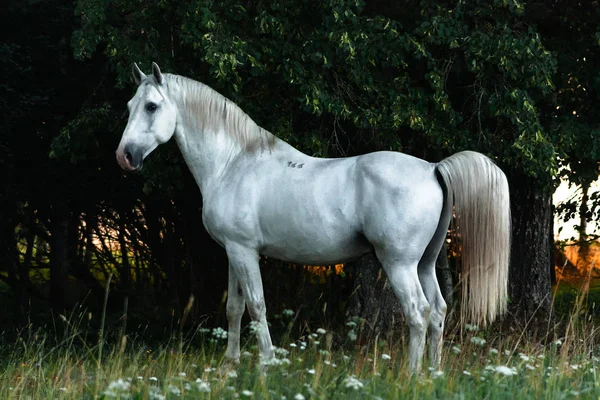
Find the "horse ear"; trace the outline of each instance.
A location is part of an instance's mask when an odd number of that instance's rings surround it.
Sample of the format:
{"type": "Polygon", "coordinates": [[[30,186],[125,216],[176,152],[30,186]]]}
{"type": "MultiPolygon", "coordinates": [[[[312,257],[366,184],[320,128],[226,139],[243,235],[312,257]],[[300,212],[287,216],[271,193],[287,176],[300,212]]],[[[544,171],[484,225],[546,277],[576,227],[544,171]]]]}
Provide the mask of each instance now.
{"type": "Polygon", "coordinates": [[[141,83],[146,77],[146,76],[140,69],[135,62],[132,67],[132,73],[135,83],[139,86],[141,83]]]}
{"type": "Polygon", "coordinates": [[[153,75],[155,79],[158,84],[162,85],[164,81],[164,78],[162,74],[158,65],[154,62],[152,64],[152,69],[153,75]]]}

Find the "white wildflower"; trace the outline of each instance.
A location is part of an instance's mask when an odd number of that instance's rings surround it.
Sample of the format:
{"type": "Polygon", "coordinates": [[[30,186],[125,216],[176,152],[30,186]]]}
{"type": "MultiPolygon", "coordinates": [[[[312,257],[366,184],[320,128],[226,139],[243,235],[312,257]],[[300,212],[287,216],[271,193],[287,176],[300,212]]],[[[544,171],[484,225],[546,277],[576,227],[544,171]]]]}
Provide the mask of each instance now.
{"type": "Polygon", "coordinates": [[[173,385],[169,385],[167,389],[169,393],[170,393],[175,396],[181,396],[181,389],[178,387],[173,385]]]}
{"type": "Polygon", "coordinates": [[[504,352],[505,357],[506,356],[509,356],[513,353],[509,350],[507,348],[504,352]]]}
{"type": "Polygon", "coordinates": [[[560,346],[562,345],[562,341],[559,339],[557,339],[557,340],[552,343],[552,344],[556,346],[560,346]]]}
{"type": "Polygon", "coordinates": [[[462,373],[467,376],[471,376],[472,375],[471,372],[467,371],[468,370],[463,370],[462,373]]]}
{"type": "Polygon", "coordinates": [[[316,372],[316,370],[314,369],[308,369],[307,372],[312,375],[314,375],[316,372]]]}
{"type": "Polygon", "coordinates": [[[177,376],[181,377],[185,377],[188,375],[184,372],[181,372],[177,374],[179,375],[177,376]]]}
{"type": "Polygon", "coordinates": [[[474,336],[476,337],[471,337],[470,342],[475,345],[480,346],[484,346],[486,342],[486,340],[480,337],[478,337],[474,336]]]}
{"type": "Polygon", "coordinates": [[[289,346],[293,348],[296,348],[298,346],[294,343],[290,343],[290,345],[289,346]]]}
{"type": "Polygon", "coordinates": [[[241,391],[241,394],[246,397],[251,397],[255,394],[252,391],[248,390],[245,390],[241,391]]]}
{"type": "Polygon", "coordinates": [[[227,373],[227,378],[237,378],[238,376],[237,372],[234,370],[232,370],[227,373]]]}
{"type": "Polygon", "coordinates": [[[66,387],[62,387],[58,389],[60,390],[58,391],[66,392],[67,390],[67,388],[66,387]]]}
{"type": "Polygon", "coordinates": [[[155,382],[159,381],[158,380],[158,378],[156,377],[150,377],[149,380],[155,382]]]}
{"type": "Polygon", "coordinates": [[[517,372],[515,368],[513,368],[506,366],[496,366],[495,368],[495,372],[502,375],[506,376],[510,376],[517,375],[517,372]]]}
{"type": "Polygon", "coordinates": [[[452,346],[452,348],[451,349],[454,354],[459,354],[461,353],[461,349],[457,346],[452,346]]]}
{"type": "Polygon", "coordinates": [[[288,354],[289,356],[289,351],[283,348],[275,347],[274,349],[274,353],[279,356],[282,357],[286,357],[288,354]]]}
{"type": "Polygon", "coordinates": [[[205,393],[207,393],[211,392],[210,383],[206,382],[199,378],[197,378],[196,381],[197,390],[200,392],[205,393]]]}
{"type": "Polygon", "coordinates": [[[285,309],[282,311],[282,315],[288,317],[290,317],[294,315],[296,313],[293,310],[289,309],[285,309]]]}
{"type": "Polygon", "coordinates": [[[294,396],[294,400],[305,400],[305,397],[300,393],[299,393],[294,396]]]}
{"type": "Polygon", "coordinates": [[[212,332],[212,336],[213,336],[218,339],[227,339],[227,331],[223,329],[220,327],[216,328],[213,328],[212,332]]]}
{"type": "Polygon", "coordinates": [[[151,400],[166,400],[166,396],[161,393],[160,388],[159,388],[155,386],[150,386],[148,395],[149,393],[148,399],[151,400]]]}
{"type": "Polygon", "coordinates": [[[353,330],[352,330],[348,332],[348,336],[349,340],[354,342],[355,341],[357,340],[357,335],[355,331],[353,330]]]}
{"type": "Polygon", "coordinates": [[[129,382],[121,378],[120,378],[115,381],[110,382],[104,394],[107,397],[122,397],[121,395],[128,392],[131,386],[129,382]]]}
{"type": "Polygon", "coordinates": [[[531,358],[523,353],[519,353],[518,355],[521,360],[524,361],[529,361],[530,359],[531,358]]]}
{"type": "Polygon", "coordinates": [[[344,380],[344,383],[346,388],[350,388],[354,390],[358,390],[364,387],[364,385],[360,380],[355,377],[351,375],[344,380]]]}
{"type": "Polygon", "coordinates": [[[318,328],[316,332],[317,334],[322,335],[326,334],[326,330],[322,328],[318,328]]]}
{"type": "Polygon", "coordinates": [[[534,370],[536,369],[535,366],[532,365],[528,363],[526,365],[525,363],[525,368],[529,370],[534,370]]]}
{"type": "Polygon", "coordinates": [[[391,358],[391,356],[387,354],[385,354],[385,353],[381,355],[381,358],[384,360],[390,360],[391,358]]]}
{"type": "Polygon", "coordinates": [[[435,379],[442,377],[444,374],[444,372],[440,370],[436,370],[438,371],[433,371],[431,375],[435,379]]]}
{"type": "Polygon", "coordinates": [[[500,352],[498,350],[494,348],[490,348],[489,350],[489,354],[492,355],[496,355],[500,352]]]}
{"type": "Polygon", "coordinates": [[[261,321],[251,321],[249,325],[249,328],[250,332],[254,334],[262,331],[262,326],[260,322],[261,321]]]}

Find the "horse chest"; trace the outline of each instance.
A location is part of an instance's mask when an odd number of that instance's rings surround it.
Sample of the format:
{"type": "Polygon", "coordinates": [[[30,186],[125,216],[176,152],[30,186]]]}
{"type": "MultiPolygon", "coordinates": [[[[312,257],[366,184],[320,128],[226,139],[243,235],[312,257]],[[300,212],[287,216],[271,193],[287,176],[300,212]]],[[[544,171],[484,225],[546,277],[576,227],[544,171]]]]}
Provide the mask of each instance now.
{"type": "Polygon", "coordinates": [[[212,202],[204,203],[202,216],[203,224],[210,236],[222,246],[226,248],[226,243],[232,241],[238,243],[252,241],[254,236],[251,233],[254,219],[249,211],[243,206],[234,207],[225,202],[212,202]]]}

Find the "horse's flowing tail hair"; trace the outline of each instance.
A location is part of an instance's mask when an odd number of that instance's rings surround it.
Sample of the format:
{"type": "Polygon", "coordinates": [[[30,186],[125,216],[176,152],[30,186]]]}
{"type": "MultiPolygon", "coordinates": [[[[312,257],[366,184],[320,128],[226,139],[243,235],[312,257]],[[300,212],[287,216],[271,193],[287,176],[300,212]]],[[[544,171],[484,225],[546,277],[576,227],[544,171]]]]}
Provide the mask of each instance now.
{"type": "Polygon", "coordinates": [[[485,326],[506,310],[508,273],[511,233],[509,188],[506,177],[500,168],[495,165],[487,156],[471,151],[464,151],[451,156],[438,163],[436,168],[448,189],[448,201],[453,202],[455,215],[455,225],[461,244],[462,288],[461,319],[485,326]]]}

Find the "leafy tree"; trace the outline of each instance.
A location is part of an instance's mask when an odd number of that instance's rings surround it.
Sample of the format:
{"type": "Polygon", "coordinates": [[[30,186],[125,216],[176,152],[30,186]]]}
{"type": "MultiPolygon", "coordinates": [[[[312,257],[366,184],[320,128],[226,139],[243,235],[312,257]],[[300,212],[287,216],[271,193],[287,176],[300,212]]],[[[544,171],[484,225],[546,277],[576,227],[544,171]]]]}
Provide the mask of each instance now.
{"type": "Polygon", "coordinates": [[[439,2],[426,1],[403,4],[334,0],[320,2],[262,1],[247,3],[229,0],[212,3],[193,1],[182,4],[168,1],[146,4],[123,0],[100,3],[90,0],[79,0],[76,9],[82,27],[73,34],[74,53],[83,60],[101,52],[107,59],[107,67],[116,73],[116,87],[128,86],[131,61],[147,66],[154,59],[165,69],[203,81],[235,101],[260,124],[298,147],[317,156],[348,155],[383,149],[401,150],[435,160],[463,149],[474,149],[493,156],[509,176],[513,200],[514,230],[514,253],[511,264],[511,290],[513,305],[529,315],[538,309],[549,310],[551,254],[551,206],[552,180],[558,169],[557,157],[563,149],[555,137],[545,114],[555,95],[556,58],[549,52],[524,3],[512,1],[439,2]]]}

